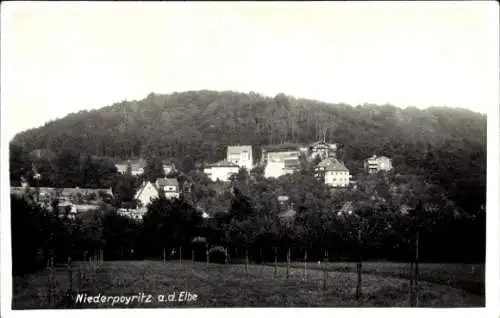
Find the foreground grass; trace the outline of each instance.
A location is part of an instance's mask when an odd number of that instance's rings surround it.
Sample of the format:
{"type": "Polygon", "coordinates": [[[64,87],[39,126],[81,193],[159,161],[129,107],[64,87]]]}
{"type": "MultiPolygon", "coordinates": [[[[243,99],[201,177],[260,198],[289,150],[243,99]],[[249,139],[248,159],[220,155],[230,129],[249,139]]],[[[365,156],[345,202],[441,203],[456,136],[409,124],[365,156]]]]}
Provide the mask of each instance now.
{"type": "MultiPolygon", "coordinates": [[[[323,289],[324,278],[322,270],[309,269],[305,280],[301,268],[293,267],[287,280],[285,267],[278,267],[276,277],[272,266],[249,265],[247,274],[244,265],[224,265],[197,263],[193,264],[189,262],[181,264],[177,262],[130,261],[128,262],[106,262],[95,268],[87,268],[82,263],[74,265],[73,291],[95,296],[99,294],[109,296],[130,296],[142,293],[152,295],[152,303],[131,302],[127,304],[98,303],[75,305],[75,301],[64,295],[69,286],[69,276],[67,270],[63,268],[54,270],[56,296],[52,297],[50,306],[47,295],[47,283],[50,275],[46,272],[14,278],[13,309],[70,308],[137,308],[182,307],[186,308],[199,307],[387,307],[407,307],[409,303],[409,280],[370,274],[363,274],[363,294],[361,300],[355,300],[356,274],[351,272],[329,272],[326,289],[323,289]],[[195,302],[159,302],[157,296],[170,294],[176,292],[177,296],[182,290],[198,296],[195,302]],[[77,267],[82,271],[83,277],[79,283],[76,277],[77,267]]],[[[470,293],[462,289],[423,281],[420,285],[420,305],[426,307],[484,307],[484,297],[470,293]]]]}
{"type": "MultiPolygon", "coordinates": [[[[453,263],[449,264],[423,263],[419,265],[419,280],[439,284],[462,289],[477,295],[484,296],[485,292],[485,271],[484,264],[459,264],[453,263]]],[[[386,277],[395,277],[409,280],[411,276],[411,269],[409,263],[373,262],[362,262],[362,272],[365,274],[371,274],[386,277]]],[[[327,264],[329,272],[356,272],[356,263],[350,262],[331,262],[327,264]]],[[[309,263],[306,266],[310,269],[322,269],[325,264],[309,263]]],[[[304,263],[297,262],[293,262],[290,266],[297,269],[304,268],[304,263]]],[[[281,263],[277,266],[286,266],[286,264],[281,263]]]]}

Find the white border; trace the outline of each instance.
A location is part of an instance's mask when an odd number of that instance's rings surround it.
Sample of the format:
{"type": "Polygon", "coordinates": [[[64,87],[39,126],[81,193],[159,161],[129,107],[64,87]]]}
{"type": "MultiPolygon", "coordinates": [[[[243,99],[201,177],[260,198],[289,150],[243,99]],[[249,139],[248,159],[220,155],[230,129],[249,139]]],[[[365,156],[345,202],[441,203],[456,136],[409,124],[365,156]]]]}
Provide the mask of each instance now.
{"type": "MultiPolygon", "coordinates": [[[[6,87],[5,80],[9,56],[5,53],[5,44],[10,42],[3,33],[0,46],[2,50],[1,61],[1,160],[0,166],[1,186],[0,209],[1,234],[1,301],[0,305],[2,317],[24,317],[28,316],[65,317],[69,314],[74,318],[85,317],[90,314],[97,315],[111,314],[121,317],[135,317],[142,314],[173,317],[198,316],[198,315],[218,317],[222,315],[237,315],[241,317],[253,317],[257,315],[270,315],[283,314],[289,316],[303,317],[308,314],[325,315],[337,314],[346,317],[370,316],[379,314],[385,317],[419,317],[426,315],[457,317],[500,317],[500,289],[499,285],[500,275],[499,259],[500,245],[499,229],[500,225],[499,190],[499,173],[498,166],[500,162],[499,151],[499,100],[498,93],[488,112],[487,147],[487,250],[486,273],[486,308],[476,309],[410,309],[390,308],[364,309],[360,308],[348,309],[305,309],[301,308],[271,309],[193,309],[186,310],[180,309],[173,310],[151,309],[123,310],[119,309],[107,310],[88,309],[84,310],[75,310],[11,311],[11,304],[12,291],[10,233],[10,205],[9,198],[10,194],[8,177],[9,173],[8,160],[8,134],[4,131],[10,131],[9,122],[9,90],[14,88],[6,87]]],[[[498,75],[500,67],[492,71],[492,81],[500,83],[498,75]]],[[[495,12],[498,23],[498,6],[496,2],[491,2],[492,6],[491,10],[495,12]]],[[[8,17],[3,14],[1,20],[2,25],[1,30],[7,25],[8,17]]],[[[500,54],[498,51],[491,55],[497,58],[500,54]]],[[[498,30],[497,28],[496,46],[498,49],[498,30]]],[[[6,2],[1,6],[4,12],[6,2]]],[[[85,5],[81,1],[78,5],[85,5]]]]}

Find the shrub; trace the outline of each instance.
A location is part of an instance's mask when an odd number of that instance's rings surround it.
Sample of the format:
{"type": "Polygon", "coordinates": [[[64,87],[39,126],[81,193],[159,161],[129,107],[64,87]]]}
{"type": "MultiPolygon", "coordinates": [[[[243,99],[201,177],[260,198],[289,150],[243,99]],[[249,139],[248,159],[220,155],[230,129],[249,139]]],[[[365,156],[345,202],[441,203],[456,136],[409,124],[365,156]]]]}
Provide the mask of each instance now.
{"type": "Polygon", "coordinates": [[[196,237],[192,239],[192,244],[206,244],[207,242],[206,238],[204,237],[196,237]]]}
{"type": "Polygon", "coordinates": [[[206,261],[206,253],[207,241],[205,237],[196,237],[191,240],[192,245],[192,249],[194,254],[194,256],[195,261],[206,261]]]}
{"type": "Polygon", "coordinates": [[[215,246],[209,249],[209,259],[211,263],[215,263],[224,264],[226,261],[226,250],[224,247],[220,246],[215,246]]]}

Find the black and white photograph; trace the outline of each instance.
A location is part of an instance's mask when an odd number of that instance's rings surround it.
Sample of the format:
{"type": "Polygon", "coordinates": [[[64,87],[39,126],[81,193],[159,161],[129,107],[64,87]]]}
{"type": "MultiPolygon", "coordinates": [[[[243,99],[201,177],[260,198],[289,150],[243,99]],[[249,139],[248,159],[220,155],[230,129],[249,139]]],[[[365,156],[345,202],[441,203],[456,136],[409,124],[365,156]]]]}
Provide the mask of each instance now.
{"type": "Polygon", "coordinates": [[[498,169],[498,137],[498,4],[494,2],[389,2],[62,2],[2,2],[2,132],[2,315],[25,310],[65,309],[69,315],[81,309],[264,308],[490,308],[500,302],[499,291],[491,303],[487,290],[498,288],[500,244],[498,234],[498,179],[498,169]]]}

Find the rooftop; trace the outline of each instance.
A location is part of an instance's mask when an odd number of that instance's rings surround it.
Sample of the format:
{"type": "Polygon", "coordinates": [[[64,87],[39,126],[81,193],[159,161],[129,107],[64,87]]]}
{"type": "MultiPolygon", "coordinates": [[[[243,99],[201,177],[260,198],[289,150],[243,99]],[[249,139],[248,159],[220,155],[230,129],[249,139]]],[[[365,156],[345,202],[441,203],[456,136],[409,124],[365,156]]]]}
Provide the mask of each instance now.
{"type": "Polygon", "coordinates": [[[352,213],[355,209],[354,205],[352,201],[348,201],[344,203],[344,204],[338,212],[338,214],[348,214],[350,210],[352,213]]]}
{"type": "Polygon", "coordinates": [[[326,171],[349,171],[345,166],[345,165],[336,159],[332,158],[327,158],[320,162],[317,167],[324,167],[326,171]]]}
{"type": "Polygon", "coordinates": [[[279,152],[284,151],[282,152],[289,151],[299,151],[299,147],[300,148],[304,146],[299,144],[293,143],[285,143],[283,144],[265,145],[261,147],[263,151],[270,152],[279,152]]]}
{"type": "Polygon", "coordinates": [[[235,153],[240,153],[245,151],[250,152],[252,151],[252,146],[248,145],[239,145],[235,146],[228,146],[227,151],[228,153],[237,154],[235,153]]]}
{"type": "Polygon", "coordinates": [[[293,209],[289,209],[279,214],[279,217],[282,218],[293,218],[296,214],[297,212],[293,209]]]}
{"type": "Polygon", "coordinates": [[[168,186],[174,186],[178,187],[179,185],[178,180],[175,178],[160,178],[156,180],[156,184],[161,187],[168,186]]]}
{"type": "Polygon", "coordinates": [[[213,164],[209,164],[208,167],[239,167],[238,165],[234,163],[227,160],[223,160],[213,164]]]}

